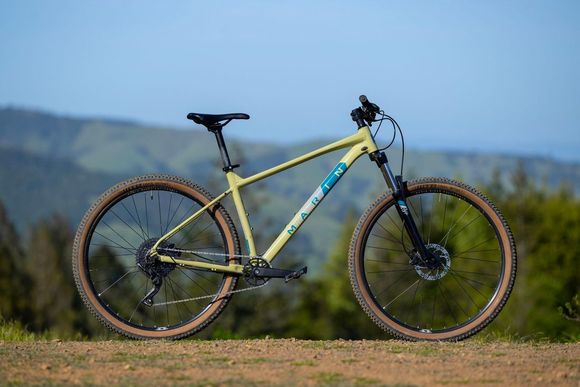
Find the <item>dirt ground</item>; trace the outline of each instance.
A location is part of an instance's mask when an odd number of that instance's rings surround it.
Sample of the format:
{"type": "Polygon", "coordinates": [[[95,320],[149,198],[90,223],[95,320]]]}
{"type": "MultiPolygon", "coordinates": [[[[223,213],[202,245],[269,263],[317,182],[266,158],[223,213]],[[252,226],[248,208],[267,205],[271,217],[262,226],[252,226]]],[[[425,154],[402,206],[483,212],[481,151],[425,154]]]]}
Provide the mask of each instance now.
{"type": "Polygon", "coordinates": [[[459,343],[410,343],[398,341],[315,341],[262,339],[250,340],[156,342],[111,341],[91,342],[50,341],[46,342],[0,342],[0,385],[29,384],[89,384],[102,385],[116,383],[127,385],[303,385],[450,385],[458,384],[481,385],[487,384],[518,385],[580,385],[580,344],[521,343],[480,343],[471,341],[459,343]]]}

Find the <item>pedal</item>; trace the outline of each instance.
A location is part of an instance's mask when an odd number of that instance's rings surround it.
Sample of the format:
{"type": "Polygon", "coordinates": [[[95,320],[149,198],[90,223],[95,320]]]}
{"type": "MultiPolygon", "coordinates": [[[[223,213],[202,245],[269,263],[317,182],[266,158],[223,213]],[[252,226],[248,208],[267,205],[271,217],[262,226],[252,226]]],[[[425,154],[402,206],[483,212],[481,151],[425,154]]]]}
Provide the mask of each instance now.
{"type": "Polygon", "coordinates": [[[285,283],[289,282],[291,280],[300,278],[303,275],[307,273],[307,268],[305,265],[304,267],[289,274],[285,277],[285,283]]]}

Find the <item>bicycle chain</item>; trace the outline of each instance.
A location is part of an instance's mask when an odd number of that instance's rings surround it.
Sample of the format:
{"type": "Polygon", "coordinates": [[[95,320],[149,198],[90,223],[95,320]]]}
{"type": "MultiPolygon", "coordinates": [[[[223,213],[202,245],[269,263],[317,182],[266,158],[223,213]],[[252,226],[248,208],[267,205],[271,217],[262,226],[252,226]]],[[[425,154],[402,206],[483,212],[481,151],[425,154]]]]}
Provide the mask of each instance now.
{"type": "MultiPolygon", "coordinates": [[[[220,294],[221,293],[215,293],[215,294],[184,299],[179,300],[169,301],[158,303],[153,304],[153,306],[159,306],[168,305],[198,300],[212,298],[220,294]]],[[[256,290],[259,288],[266,286],[269,282],[256,286],[254,286],[242,289],[238,289],[227,292],[223,295],[226,296],[233,294],[240,293],[252,290],[256,290]]]]}
{"type": "Polygon", "coordinates": [[[182,249],[178,249],[166,247],[162,248],[158,248],[158,250],[173,252],[183,253],[187,253],[197,255],[203,255],[201,254],[216,256],[240,258],[250,258],[248,259],[257,258],[263,258],[259,256],[246,255],[240,254],[231,254],[233,255],[222,253],[216,253],[203,251],[199,251],[182,249]]]}
{"type": "MultiPolygon", "coordinates": [[[[187,253],[197,255],[203,254],[217,256],[226,256],[238,258],[260,258],[262,257],[248,255],[238,254],[229,255],[229,254],[220,253],[204,252],[191,250],[168,248],[163,248],[160,250],[172,252],[187,253]]],[[[214,298],[220,294],[219,292],[214,294],[210,295],[194,297],[178,300],[162,302],[163,303],[156,303],[152,306],[161,306],[193,301],[204,299],[214,298]]],[[[240,293],[252,290],[256,290],[267,285],[269,282],[262,283],[263,284],[242,289],[238,289],[227,292],[222,296],[240,293]]],[[[185,265],[178,265],[183,267],[185,265]]]]}

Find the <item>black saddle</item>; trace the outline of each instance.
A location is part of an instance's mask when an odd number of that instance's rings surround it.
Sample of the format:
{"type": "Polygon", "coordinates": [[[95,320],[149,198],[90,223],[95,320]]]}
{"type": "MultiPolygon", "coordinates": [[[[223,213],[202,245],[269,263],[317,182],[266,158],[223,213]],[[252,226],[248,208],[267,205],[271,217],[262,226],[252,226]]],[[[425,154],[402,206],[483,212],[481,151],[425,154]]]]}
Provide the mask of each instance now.
{"type": "Polygon", "coordinates": [[[223,127],[232,120],[237,119],[242,119],[246,120],[250,118],[249,114],[239,113],[220,114],[216,115],[212,114],[189,113],[186,118],[193,121],[197,124],[200,124],[204,126],[209,130],[223,127]]]}

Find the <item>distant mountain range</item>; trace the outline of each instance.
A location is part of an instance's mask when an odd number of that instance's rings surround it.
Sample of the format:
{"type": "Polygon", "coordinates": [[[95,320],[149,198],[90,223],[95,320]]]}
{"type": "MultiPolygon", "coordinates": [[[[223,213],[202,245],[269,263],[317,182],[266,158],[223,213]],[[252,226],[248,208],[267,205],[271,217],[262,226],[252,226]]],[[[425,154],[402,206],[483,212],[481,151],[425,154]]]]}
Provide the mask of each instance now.
{"type": "MultiPolygon", "coordinates": [[[[204,130],[180,130],[148,126],[130,122],[101,119],[69,118],[42,112],[11,108],[0,109],[0,197],[19,230],[23,231],[32,223],[55,212],[64,213],[75,227],[92,201],[109,186],[129,176],[161,172],[188,177],[218,193],[225,188],[218,162],[218,153],[213,136],[204,130]]],[[[522,165],[531,178],[541,184],[559,185],[565,181],[580,193],[580,163],[568,163],[542,157],[525,157],[500,154],[484,154],[411,150],[406,151],[405,170],[407,177],[426,176],[442,176],[460,179],[472,185],[489,183],[494,170],[498,171],[503,181],[509,185],[510,176],[518,164],[522,165]]],[[[375,165],[361,159],[347,174],[327,200],[299,232],[295,241],[291,242],[292,252],[301,255],[315,270],[327,255],[334,242],[346,213],[351,209],[358,213],[385,188],[375,165]]],[[[279,231],[327,174],[341,156],[338,151],[266,180],[255,188],[248,188],[256,215],[252,219],[258,229],[267,222],[269,234],[279,231]]],[[[228,132],[238,130],[235,126],[223,129],[234,162],[243,164],[238,173],[248,175],[280,163],[331,141],[319,140],[285,146],[228,139],[228,132]]],[[[401,150],[393,149],[388,154],[394,169],[398,168],[401,150]]]]}

